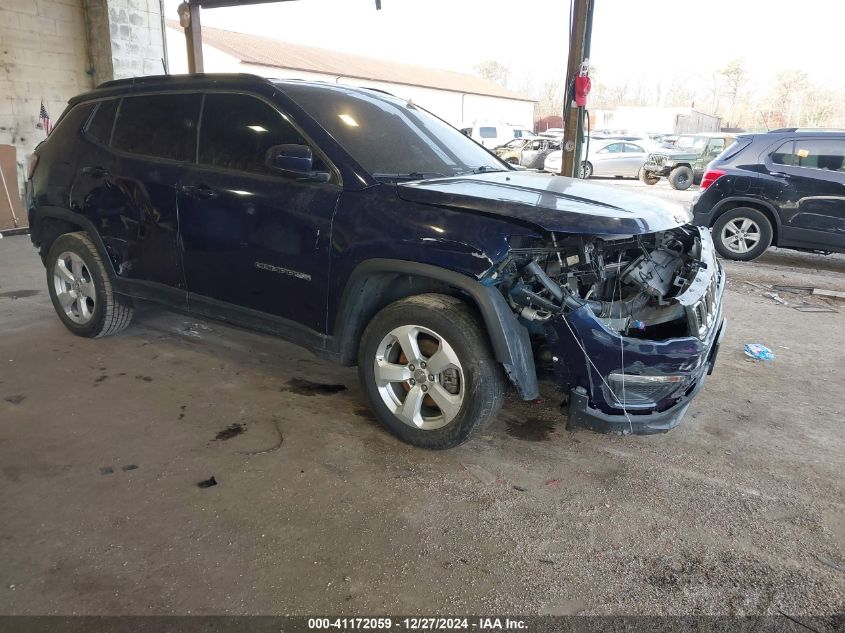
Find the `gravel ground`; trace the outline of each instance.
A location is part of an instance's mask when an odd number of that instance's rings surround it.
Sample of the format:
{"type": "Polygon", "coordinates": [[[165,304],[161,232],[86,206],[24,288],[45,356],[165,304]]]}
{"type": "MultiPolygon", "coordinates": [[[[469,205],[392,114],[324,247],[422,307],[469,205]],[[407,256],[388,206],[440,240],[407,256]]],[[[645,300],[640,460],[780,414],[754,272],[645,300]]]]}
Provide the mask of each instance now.
{"type": "MultiPolygon", "coordinates": [[[[663,436],[623,437],[566,429],[554,389],[546,385],[542,404],[510,401],[488,432],[454,451],[427,453],[402,445],[378,426],[366,408],[352,369],[336,367],[282,341],[145,307],[123,335],[95,341],[70,336],[52,312],[40,263],[24,236],[0,240],[0,476],[0,614],[334,614],[503,612],[529,614],[778,614],[831,617],[845,607],[845,403],[844,303],[836,313],[802,313],[763,296],[763,283],[845,289],[845,259],[774,250],[753,264],[728,264],[727,316],[730,322],[717,367],[680,427],[663,436]],[[776,352],[774,362],[752,362],[741,353],[745,342],[763,342],[776,352]],[[219,485],[200,489],[196,483],[213,475],[219,485]]],[[[800,295],[780,294],[790,304],[808,300],[800,295]]]]}

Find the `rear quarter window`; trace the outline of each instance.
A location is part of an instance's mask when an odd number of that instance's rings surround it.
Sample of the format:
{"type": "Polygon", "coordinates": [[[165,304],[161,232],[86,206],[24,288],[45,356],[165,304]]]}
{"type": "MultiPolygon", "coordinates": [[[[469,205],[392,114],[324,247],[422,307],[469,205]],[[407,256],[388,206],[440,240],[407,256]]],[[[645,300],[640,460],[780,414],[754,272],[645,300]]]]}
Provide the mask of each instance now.
{"type": "Polygon", "coordinates": [[[479,133],[481,138],[497,138],[497,131],[495,127],[479,127],[479,133]]]}
{"type": "Polygon", "coordinates": [[[99,103],[86,129],[88,136],[104,145],[108,146],[110,142],[112,133],[115,115],[120,101],[119,99],[106,100],[99,103]]]}
{"type": "Polygon", "coordinates": [[[126,152],[146,156],[181,161],[191,161],[195,159],[197,143],[197,123],[201,100],[200,94],[165,94],[128,97],[124,97],[118,110],[112,141],[112,147],[126,152]]]}

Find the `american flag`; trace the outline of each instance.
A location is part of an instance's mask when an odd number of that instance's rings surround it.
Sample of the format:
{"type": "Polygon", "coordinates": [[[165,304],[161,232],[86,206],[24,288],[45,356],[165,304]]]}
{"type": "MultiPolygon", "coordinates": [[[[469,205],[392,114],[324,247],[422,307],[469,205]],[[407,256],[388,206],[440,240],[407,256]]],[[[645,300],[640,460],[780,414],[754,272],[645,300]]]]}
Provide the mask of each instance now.
{"type": "Polygon", "coordinates": [[[40,109],[39,122],[42,126],[45,132],[45,135],[47,135],[51,132],[52,128],[51,121],[49,115],[45,106],[42,99],[40,109]]]}

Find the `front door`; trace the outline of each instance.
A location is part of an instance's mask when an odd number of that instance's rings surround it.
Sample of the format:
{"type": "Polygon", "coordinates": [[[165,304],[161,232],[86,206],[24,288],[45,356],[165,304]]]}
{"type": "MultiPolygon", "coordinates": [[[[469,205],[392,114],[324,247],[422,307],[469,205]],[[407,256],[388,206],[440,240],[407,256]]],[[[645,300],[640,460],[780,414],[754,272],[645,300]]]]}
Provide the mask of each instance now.
{"type": "Polygon", "coordinates": [[[806,138],[788,142],[785,148],[777,148],[770,158],[777,163],[772,166],[786,182],[782,196],[781,209],[783,221],[783,237],[795,246],[824,250],[826,246],[845,248],[845,136],[842,137],[806,138]]]}
{"type": "Polygon", "coordinates": [[[266,101],[254,96],[228,93],[208,93],[204,99],[197,164],[186,170],[179,189],[180,228],[189,302],[211,301],[265,313],[295,322],[324,333],[331,221],[342,188],[314,146],[314,169],[325,176],[324,180],[287,177],[266,164],[267,149],[282,144],[311,145],[297,130],[288,116],[266,101]]]}

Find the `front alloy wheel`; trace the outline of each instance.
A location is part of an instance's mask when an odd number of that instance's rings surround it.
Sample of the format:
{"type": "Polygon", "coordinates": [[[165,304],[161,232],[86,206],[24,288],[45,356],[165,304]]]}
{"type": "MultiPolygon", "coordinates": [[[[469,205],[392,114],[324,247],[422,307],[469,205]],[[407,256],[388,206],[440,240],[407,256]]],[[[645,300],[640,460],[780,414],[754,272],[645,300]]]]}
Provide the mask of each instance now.
{"type": "Polygon", "coordinates": [[[431,430],[443,427],[454,419],[460,411],[464,398],[463,373],[460,361],[453,349],[441,335],[428,328],[416,325],[405,325],[392,329],[382,340],[376,353],[374,364],[374,372],[378,390],[383,402],[396,417],[413,428],[431,430]]]}
{"type": "Polygon", "coordinates": [[[422,448],[443,449],[458,445],[492,422],[502,405],[506,385],[502,367],[493,356],[483,324],[471,307],[457,297],[439,294],[421,294],[399,300],[385,307],[372,318],[362,335],[358,353],[359,378],[370,405],[380,423],[403,441],[422,448]]]}

